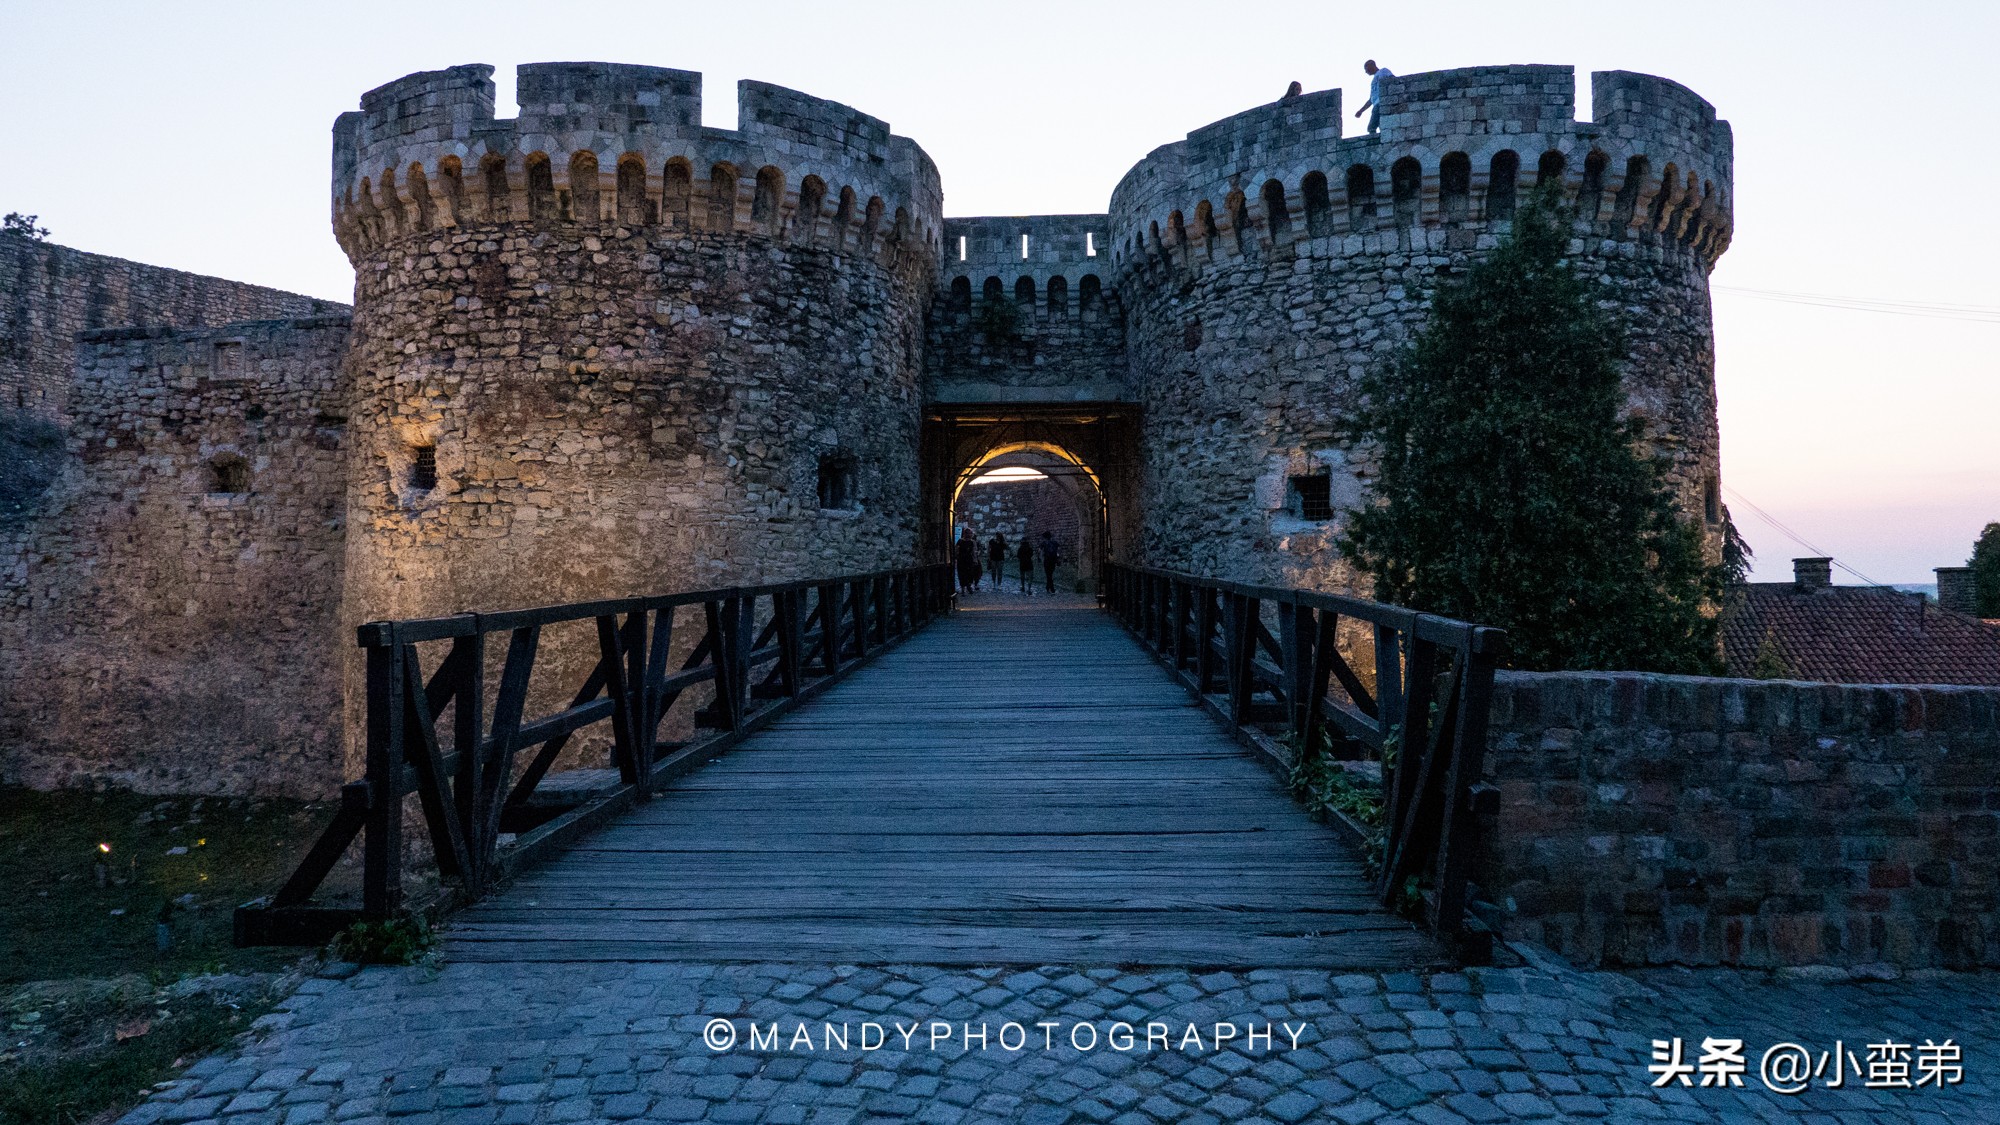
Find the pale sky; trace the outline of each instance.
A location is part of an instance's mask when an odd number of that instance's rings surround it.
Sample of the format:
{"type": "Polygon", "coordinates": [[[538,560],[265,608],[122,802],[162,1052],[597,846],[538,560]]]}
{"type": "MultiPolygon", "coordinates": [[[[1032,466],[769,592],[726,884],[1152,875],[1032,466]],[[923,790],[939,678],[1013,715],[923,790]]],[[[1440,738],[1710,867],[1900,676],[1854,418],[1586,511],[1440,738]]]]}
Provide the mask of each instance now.
{"type": "Polygon", "coordinates": [[[1119,177],[1148,151],[1210,121],[1274,99],[1295,78],[1309,90],[1344,86],[1350,113],[1366,96],[1360,62],[1371,56],[1400,73],[1504,63],[1573,64],[1586,117],[1590,69],[1627,69],[1672,77],[1709,100],[1736,131],[1735,240],[1714,274],[1725,497],[1757,553],[1758,579],[1783,579],[1802,548],[1750,510],[1742,496],[1858,573],[1881,582],[1928,582],[1932,566],[1962,564],[1980,527],[2000,517],[2000,210],[2000,87],[1993,70],[2000,6],[1986,3],[1570,3],[1280,4],[1152,3],[570,3],[127,3],[0,0],[7,45],[0,47],[0,210],[38,213],[62,245],[343,300],[350,299],[352,274],[329,232],[330,127],[367,89],[410,72],[478,61],[496,65],[502,114],[511,113],[513,66],[534,61],[616,61],[703,71],[708,125],[734,126],[734,82],[752,77],[854,105],[918,141],[940,165],[948,215],[1102,212],[1119,177]],[[1776,302],[1740,290],[1818,294],[1968,310],[1914,317],[1776,302]]]}

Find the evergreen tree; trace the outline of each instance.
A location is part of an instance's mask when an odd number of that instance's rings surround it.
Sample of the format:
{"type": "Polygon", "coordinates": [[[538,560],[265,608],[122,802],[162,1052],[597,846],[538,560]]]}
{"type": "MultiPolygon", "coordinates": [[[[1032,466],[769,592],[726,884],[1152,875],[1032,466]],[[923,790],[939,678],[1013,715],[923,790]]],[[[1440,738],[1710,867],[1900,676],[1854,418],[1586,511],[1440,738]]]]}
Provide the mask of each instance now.
{"type": "Polygon", "coordinates": [[[1726,504],[1722,509],[1724,528],[1724,539],[1722,549],[1722,578],[1726,585],[1740,585],[1747,582],[1754,552],[1735,524],[1726,504]]]}
{"type": "Polygon", "coordinates": [[[1642,422],[1628,415],[1619,373],[1625,351],[1622,329],[1564,260],[1570,220],[1552,196],[1539,192],[1516,213],[1511,234],[1461,281],[1440,286],[1426,327],[1398,359],[1365,377],[1358,430],[1381,451],[1376,503],[1350,514],[1342,551],[1374,579],[1376,598],[1509,630],[1512,665],[1530,669],[1605,669],[1711,673],[1719,669],[1713,605],[1721,593],[1722,569],[1705,563],[1699,529],[1679,517],[1662,466],[1641,455],[1642,422]]]}
{"type": "Polygon", "coordinates": [[[1987,524],[1975,543],[1972,555],[1967,564],[1974,569],[1975,608],[1977,615],[1983,618],[2000,618],[2000,522],[1987,524]]]}

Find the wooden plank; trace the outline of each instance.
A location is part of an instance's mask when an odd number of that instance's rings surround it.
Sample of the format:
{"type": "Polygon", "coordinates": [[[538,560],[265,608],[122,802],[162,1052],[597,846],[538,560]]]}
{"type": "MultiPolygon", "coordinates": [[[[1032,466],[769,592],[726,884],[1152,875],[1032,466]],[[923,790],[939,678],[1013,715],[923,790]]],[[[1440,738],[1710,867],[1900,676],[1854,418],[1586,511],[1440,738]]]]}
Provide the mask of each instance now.
{"type": "MultiPolygon", "coordinates": [[[[1358,857],[1293,801],[1116,623],[1080,598],[978,599],[744,740],[730,754],[680,776],[657,801],[622,814],[561,856],[459,915],[447,931],[447,956],[463,960],[823,960],[964,965],[1106,963],[1375,969],[1441,963],[1439,947],[1376,900],[1358,857]]],[[[872,648],[897,595],[857,583],[829,614],[872,648]]]]}

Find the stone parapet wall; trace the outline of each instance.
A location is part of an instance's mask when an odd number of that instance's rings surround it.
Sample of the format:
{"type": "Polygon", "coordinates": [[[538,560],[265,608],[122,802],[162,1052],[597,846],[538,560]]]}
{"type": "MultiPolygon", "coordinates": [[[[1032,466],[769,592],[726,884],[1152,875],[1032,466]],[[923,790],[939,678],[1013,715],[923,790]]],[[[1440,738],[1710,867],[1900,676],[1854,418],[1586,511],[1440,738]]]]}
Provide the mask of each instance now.
{"type": "Polygon", "coordinates": [[[926,357],[926,399],[944,403],[1118,401],[1130,399],[1130,380],[1124,344],[1124,311],[1116,291],[1105,283],[1110,267],[1106,215],[1029,216],[947,219],[937,295],[931,303],[926,357]]]}
{"type": "Polygon", "coordinates": [[[1204,127],[1149,153],[1114,188],[1110,212],[1111,254],[1122,286],[1126,271],[1148,269],[1156,259],[1183,264],[1249,252],[1302,231],[1311,236],[1387,235],[1352,247],[1351,253],[1410,246],[1410,228],[1463,228],[1506,217],[1514,201],[1544,179],[1562,183],[1588,233],[1614,239],[1650,236],[1712,262],[1728,245],[1732,224],[1733,142],[1730,128],[1707,103],[1674,82],[1627,72],[1593,73],[1594,120],[1574,122],[1574,73],[1568,66],[1517,66],[1452,70],[1394,77],[1383,96],[1379,134],[1342,138],[1341,92],[1333,89],[1261,106],[1204,127]]]}
{"type": "Polygon", "coordinates": [[[1576,961],[1593,964],[1864,965],[1970,968],[2000,963],[2000,690],[1954,687],[1837,685],[1676,677],[1644,674],[1502,673],[1496,681],[1486,776],[1501,792],[1501,806],[1484,836],[1478,881],[1486,898],[1502,907],[1504,934],[1543,943],[1576,961]]]}
{"type": "Polygon", "coordinates": [[[350,323],[344,315],[188,329],[141,328],[86,333],[80,342],[65,457],[51,487],[23,522],[0,529],[0,771],[5,781],[47,788],[105,783],[142,791],[327,796],[343,778],[337,626],[346,494],[345,399],[338,377],[350,323]]]}
{"type": "Polygon", "coordinates": [[[345,312],[345,305],[288,292],[100,255],[23,237],[0,235],[0,411],[15,410],[57,422],[67,417],[70,385],[75,368],[77,335],[84,331],[128,325],[195,326],[269,317],[288,317],[345,312]]]}
{"type": "Polygon", "coordinates": [[[942,189],[935,165],[914,141],[890,134],[887,124],[848,107],[760,82],[739,83],[739,128],[733,132],[700,125],[701,75],[662,68],[598,63],[525,64],[518,69],[519,118],[496,119],[491,66],[472,65],[410,75],[363,95],[361,111],[341,114],[334,129],[334,227],[351,259],[382,245],[458,226],[508,221],[610,223],[683,233],[693,230],[754,234],[861,256],[937,258],[942,218],[942,189]]]}

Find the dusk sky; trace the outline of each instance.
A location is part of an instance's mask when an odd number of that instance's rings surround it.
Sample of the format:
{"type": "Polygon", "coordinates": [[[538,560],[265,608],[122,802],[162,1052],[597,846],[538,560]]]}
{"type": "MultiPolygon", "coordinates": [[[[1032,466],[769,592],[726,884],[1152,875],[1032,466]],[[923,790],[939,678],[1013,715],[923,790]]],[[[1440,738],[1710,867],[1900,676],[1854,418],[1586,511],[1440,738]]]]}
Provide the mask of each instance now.
{"type": "Polygon", "coordinates": [[[1345,89],[1349,114],[1366,96],[1365,57],[1403,73],[1491,63],[1569,63],[1579,71],[1579,116],[1588,117],[1590,69],[1629,69],[1673,78],[1709,100],[1736,131],[1735,240],[1713,276],[1725,498],[1756,552],[1758,579],[1788,578],[1792,556],[1814,554],[1750,508],[1754,505],[1850,569],[1835,581],[1927,582],[1934,566],[1962,564],[1981,526],[2000,517],[2000,260],[2000,94],[1989,57],[2000,40],[2000,4],[1726,3],[1129,4],[543,3],[138,4],[7,0],[8,65],[0,70],[0,210],[38,213],[56,243],[348,301],[353,277],[329,230],[330,127],[367,89],[410,72],[478,61],[495,65],[502,113],[510,115],[516,63],[597,59],[703,71],[708,125],[734,126],[736,80],[756,78],[853,105],[918,141],[939,164],[949,215],[1103,212],[1117,179],[1148,151],[1210,121],[1276,98],[1290,81],[1345,89]]]}

